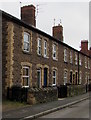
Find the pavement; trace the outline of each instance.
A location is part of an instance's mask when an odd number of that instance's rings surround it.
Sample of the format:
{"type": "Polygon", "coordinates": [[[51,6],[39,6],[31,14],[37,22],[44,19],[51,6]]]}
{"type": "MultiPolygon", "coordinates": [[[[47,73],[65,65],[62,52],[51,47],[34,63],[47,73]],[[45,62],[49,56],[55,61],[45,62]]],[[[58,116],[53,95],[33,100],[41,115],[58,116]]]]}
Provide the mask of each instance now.
{"type": "Polygon", "coordinates": [[[80,102],[89,98],[89,93],[87,93],[82,95],[71,97],[60,99],[56,100],[58,101],[53,101],[51,102],[38,104],[34,105],[21,108],[13,110],[7,111],[8,112],[3,112],[2,115],[3,120],[5,120],[5,118],[9,118],[10,119],[11,117],[11,120],[14,118],[18,118],[16,119],[21,120],[34,119],[47,114],[61,109],[65,108],[80,102]]]}

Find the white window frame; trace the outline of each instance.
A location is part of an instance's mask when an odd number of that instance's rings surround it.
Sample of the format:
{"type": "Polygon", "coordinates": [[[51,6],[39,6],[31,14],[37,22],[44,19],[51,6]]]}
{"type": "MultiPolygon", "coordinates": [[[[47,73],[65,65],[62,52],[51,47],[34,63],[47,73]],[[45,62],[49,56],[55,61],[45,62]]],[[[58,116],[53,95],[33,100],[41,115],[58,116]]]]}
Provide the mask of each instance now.
{"type": "Polygon", "coordinates": [[[39,37],[38,36],[37,43],[37,54],[40,55],[42,54],[42,39],[39,37]]]}
{"type": "Polygon", "coordinates": [[[57,60],[57,45],[55,44],[53,44],[53,59],[56,60],[57,60]],[[54,55],[55,55],[55,56],[54,57],[54,55]]]}
{"type": "Polygon", "coordinates": [[[81,67],[82,63],[81,56],[79,56],[79,64],[81,67]]]}
{"type": "Polygon", "coordinates": [[[40,79],[39,88],[41,88],[41,68],[37,69],[37,72],[40,72],[40,79]]]}
{"type": "Polygon", "coordinates": [[[79,75],[79,84],[83,83],[82,82],[82,72],[80,70],[79,75]]]}
{"type": "Polygon", "coordinates": [[[26,35],[28,36],[28,40],[25,40],[25,36],[24,38],[23,43],[23,51],[28,52],[30,51],[30,34],[26,32],[24,32],[24,36],[26,35]],[[26,43],[28,47],[28,49],[27,51],[24,47],[26,43]]]}
{"type": "Polygon", "coordinates": [[[30,77],[29,73],[30,71],[30,67],[26,66],[23,66],[22,69],[28,69],[28,75],[26,76],[27,75],[22,75],[22,81],[24,77],[25,78],[28,78],[28,85],[26,86],[23,85],[22,87],[29,87],[29,83],[30,77]]]}
{"type": "Polygon", "coordinates": [[[88,80],[88,76],[86,71],[85,76],[85,81],[87,85],[88,80]]]}
{"type": "Polygon", "coordinates": [[[76,52],[75,54],[75,65],[79,64],[78,63],[78,57],[76,52]]]}
{"type": "Polygon", "coordinates": [[[70,50],[70,62],[72,65],[73,61],[72,50],[71,52],[70,50]]]}
{"type": "Polygon", "coordinates": [[[44,57],[47,57],[47,42],[48,41],[44,40],[44,57]]]}
{"type": "Polygon", "coordinates": [[[64,52],[64,62],[65,62],[69,61],[67,59],[67,49],[65,47],[64,52]]]}
{"type": "Polygon", "coordinates": [[[68,71],[66,70],[64,70],[64,85],[66,85],[67,81],[68,71]]]}
{"type": "Polygon", "coordinates": [[[55,72],[55,77],[53,74],[53,80],[55,80],[55,85],[53,82],[52,86],[55,86],[56,84],[57,75],[57,71],[55,70],[52,71],[55,72]]]}

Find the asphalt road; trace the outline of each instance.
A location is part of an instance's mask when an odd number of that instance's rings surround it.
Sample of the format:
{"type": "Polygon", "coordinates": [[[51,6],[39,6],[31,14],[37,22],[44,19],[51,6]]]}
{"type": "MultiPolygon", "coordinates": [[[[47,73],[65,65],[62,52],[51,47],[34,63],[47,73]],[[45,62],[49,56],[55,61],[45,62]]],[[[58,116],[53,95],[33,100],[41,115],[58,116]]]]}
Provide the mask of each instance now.
{"type": "Polygon", "coordinates": [[[89,100],[85,100],[85,101],[79,103],[64,109],[57,111],[53,113],[51,113],[40,118],[89,118],[89,100]]]}

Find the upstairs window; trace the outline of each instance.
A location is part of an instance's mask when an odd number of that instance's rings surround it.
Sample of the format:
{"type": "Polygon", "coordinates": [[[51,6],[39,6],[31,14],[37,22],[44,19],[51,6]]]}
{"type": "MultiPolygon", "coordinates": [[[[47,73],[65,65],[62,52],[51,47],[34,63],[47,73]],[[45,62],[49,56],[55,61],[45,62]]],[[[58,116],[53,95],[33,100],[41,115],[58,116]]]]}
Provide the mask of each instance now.
{"type": "Polygon", "coordinates": [[[90,69],[89,57],[88,60],[88,69],[90,69]]]}
{"type": "Polygon", "coordinates": [[[67,49],[64,49],[64,62],[67,62],[67,49]]]}
{"type": "Polygon", "coordinates": [[[70,51],[70,62],[72,65],[73,60],[72,51],[70,51]]]}
{"type": "Polygon", "coordinates": [[[30,35],[26,32],[24,32],[24,40],[23,49],[24,51],[29,52],[30,50],[30,35]]]}
{"type": "Polygon", "coordinates": [[[48,41],[44,40],[44,57],[47,57],[47,42],[48,41]]]}
{"type": "Polygon", "coordinates": [[[77,53],[75,53],[75,54],[75,64],[76,66],[78,61],[77,58],[78,60],[77,53]]]}
{"type": "Polygon", "coordinates": [[[82,65],[81,56],[79,56],[79,65],[81,66],[82,65]]]}
{"type": "Polygon", "coordinates": [[[85,68],[87,68],[87,58],[85,56],[85,68]]]}
{"type": "Polygon", "coordinates": [[[79,84],[83,83],[82,82],[82,72],[80,70],[79,75],[79,84]]]}
{"type": "Polygon", "coordinates": [[[29,78],[30,80],[29,73],[29,67],[27,66],[23,66],[23,76],[22,74],[23,82],[23,87],[29,87],[29,78]]]}
{"type": "Polygon", "coordinates": [[[38,38],[38,40],[37,44],[38,42],[37,47],[37,54],[40,55],[41,55],[42,43],[42,42],[41,38],[38,38]]]}
{"type": "Polygon", "coordinates": [[[57,45],[53,44],[53,59],[56,60],[57,58],[57,45]]]}

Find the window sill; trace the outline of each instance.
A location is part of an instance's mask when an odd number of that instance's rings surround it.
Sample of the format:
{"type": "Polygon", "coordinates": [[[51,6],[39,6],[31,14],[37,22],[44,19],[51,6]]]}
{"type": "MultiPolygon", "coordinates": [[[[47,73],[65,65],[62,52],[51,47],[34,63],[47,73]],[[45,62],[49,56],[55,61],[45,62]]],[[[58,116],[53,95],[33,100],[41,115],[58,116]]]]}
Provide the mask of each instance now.
{"type": "Polygon", "coordinates": [[[53,60],[58,61],[58,59],[57,58],[53,58],[53,60]]]}
{"type": "Polygon", "coordinates": [[[45,56],[43,57],[48,59],[50,57],[47,56],[45,56]]]}
{"type": "Polygon", "coordinates": [[[53,87],[57,86],[55,85],[57,84],[52,84],[53,87]]]}
{"type": "Polygon", "coordinates": [[[29,88],[29,86],[22,86],[22,88],[29,88]]]}
{"type": "Polygon", "coordinates": [[[87,67],[84,68],[87,69],[87,67]]]}
{"type": "Polygon", "coordinates": [[[21,51],[25,54],[31,55],[30,50],[29,52],[25,51],[21,51]]]}
{"type": "Polygon", "coordinates": [[[65,60],[64,63],[68,64],[67,60],[66,62],[65,60]]]}

